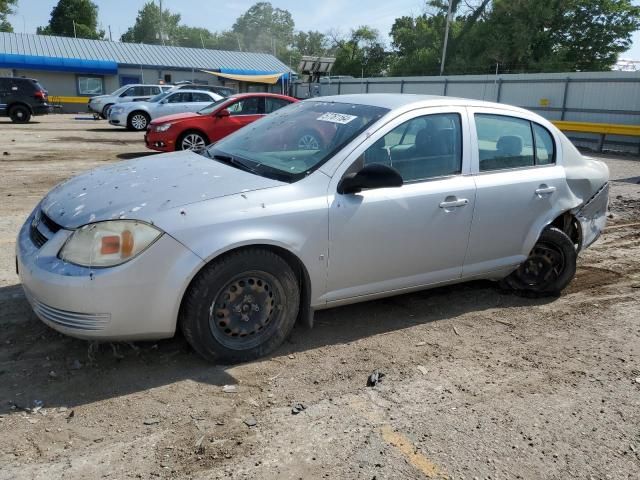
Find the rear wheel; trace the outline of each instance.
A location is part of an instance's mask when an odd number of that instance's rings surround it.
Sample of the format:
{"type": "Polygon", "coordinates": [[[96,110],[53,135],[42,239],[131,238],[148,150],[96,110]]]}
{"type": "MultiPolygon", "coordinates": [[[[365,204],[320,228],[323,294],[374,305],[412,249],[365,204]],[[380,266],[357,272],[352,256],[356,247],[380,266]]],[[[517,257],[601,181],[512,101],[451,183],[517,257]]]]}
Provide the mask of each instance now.
{"type": "Polygon", "coordinates": [[[22,105],[15,105],[10,109],[9,114],[10,117],[13,123],[28,123],[31,117],[31,112],[26,106],[22,105]]]}
{"type": "Polygon", "coordinates": [[[538,296],[556,296],[573,280],[576,270],[577,253],[573,242],[561,229],[550,227],[544,230],[528,257],[515,271],[505,278],[504,283],[509,287],[517,291],[525,292],[538,296]]]}
{"type": "Polygon", "coordinates": [[[202,134],[198,132],[188,132],[180,137],[178,144],[178,148],[181,150],[190,150],[194,151],[199,152],[205,149],[209,142],[207,138],[202,134]]]}
{"type": "Polygon", "coordinates": [[[150,118],[148,114],[142,111],[135,111],[129,115],[127,123],[127,127],[132,130],[139,131],[147,130],[146,129],[148,125],[150,118]]]}
{"type": "Polygon", "coordinates": [[[186,339],[199,354],[209,361],[226,363],[248,361],[271,353],[282,343],[292,330],[297,316],[300,299],[300,289],[294,272],[284,259],[271,251],[256,248],[234,252],[208,265],[196,277],[185,295],[180,315],[180,324],[186,339]]]}

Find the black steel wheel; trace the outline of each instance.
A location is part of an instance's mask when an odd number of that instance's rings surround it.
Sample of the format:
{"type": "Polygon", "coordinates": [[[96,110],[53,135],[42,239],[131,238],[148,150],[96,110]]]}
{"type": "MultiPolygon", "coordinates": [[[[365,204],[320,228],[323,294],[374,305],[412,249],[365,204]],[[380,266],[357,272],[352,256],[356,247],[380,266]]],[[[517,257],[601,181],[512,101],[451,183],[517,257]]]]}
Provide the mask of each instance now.
{"type": "Polygon", "coordinates": [[[570,238],[560,229],[554,227],[550,227],[544,230],[528,257],[516,270],[505,279],[505,283],[511,288],[517,291],[527,292],[538,296],[557,295],[568,285],[575,275],[577,256],[575,246],[570,238]]]}
{"type": "Polygon", "coordinates": [[[248,361],[266,355],[276,349],[290,333],[297,316],[300,300],[300,289],[296,274],[285,260],[274,252],[258,248],[250,248],[228,254],[206,266],[196,277],[186,292],[180,313],[180,325],[187,340],[197,352],[209,361],[225,363],[248,361]]]}
{"type": "Polygon", "coordinates": [[[23,105],[16,105],[10,108],[9,115],[13,123],[27,123],[30,121],[31,115],[29,108],[23,105]]]}

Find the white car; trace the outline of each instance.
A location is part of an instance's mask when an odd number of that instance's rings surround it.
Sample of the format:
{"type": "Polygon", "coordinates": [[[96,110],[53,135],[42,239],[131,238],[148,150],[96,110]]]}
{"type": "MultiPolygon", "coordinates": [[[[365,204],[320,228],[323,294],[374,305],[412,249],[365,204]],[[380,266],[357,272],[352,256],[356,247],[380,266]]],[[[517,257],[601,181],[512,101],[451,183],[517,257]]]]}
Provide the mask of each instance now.
{"type": "Polygon", "coordinates": [[[170,90],[173,86],[167,85],[128,84],[123,86],[111,93],[106,95],[98,95],[90,98],[88,104],[89,111],[107,120],[109,110],[113,105],[118,103],[147,100],[159,94],[170,90]]]}
{"type": "Polygon", "coordinates": [[[17,244],[17,267],[25,292],[36,314],[50,326],[66,334],[93,340],[133,340],[172,337],[178,327],[197,352],[211,361],[247,361],[270,353],[283,342],[297,321],[312,325],[313,311],[443,285],[481,279],[501,281],[505,287],[531,295],[558,295],[575,275],[577,254],[595,241],[605,227],[608,198],[608,168],[604,163],[584,157],[550,121],[518,107],[447,97],[386,94],[329,96],[293,103],[247,125],[202,151],[202,155],[187,151],[155,155],[100,168],[60,184],[41,201],[22,227],[17,244]],[[302,148],[297,139],[305,132],[314,131],[322,141],[302,148]]]}
{"type": "Polygon", "coordinates": [[[220,95],[208,91],[196,90],[171,90],[171,91],[160,94],[146,101],[121,103],[112,107],[109,112],[109,124],[126,127],[131,130],[141,131],[146,130],[151,120],[163,116],[183,113],[196,112],[216,101],[225,98],[220,95]]]}

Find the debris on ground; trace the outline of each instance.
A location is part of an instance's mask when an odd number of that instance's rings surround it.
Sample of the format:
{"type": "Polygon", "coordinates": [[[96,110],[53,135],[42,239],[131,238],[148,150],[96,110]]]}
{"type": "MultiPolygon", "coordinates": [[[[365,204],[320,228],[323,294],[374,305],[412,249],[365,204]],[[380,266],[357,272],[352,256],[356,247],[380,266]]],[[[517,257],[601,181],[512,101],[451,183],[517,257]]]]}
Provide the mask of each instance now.
{"type": "Polygon", "coordinates": [[[144,425],[152,425],[159,424],[161,420],[153,418],[148,418],[150,419],[145,419],[143,422],[144,425]]]}
{"type": "Polygon", "coordinates": [[[249,427],[253,427],[257,425],[257,420],[252,416],[251,416],[242,421],[249,427]]]}
{"type": "Polygon", "coordinates": [[[423,375],[427,375],[428,373],[428,372],[427,368],[421,365],[418,365],[417,367],[418,371],[420,371],[423,375]]]}
{"type": "Polygon", "coordinates": [[[292,406],[291,414],[296,415],[305,410],[306,408],[306,406],[301,403],[297,403],[292,406]]]}
{"type": "Polygon", "coordinates": [[[195,444],[196,453],[201,455],[205,453],[205,448],[203,444],[204,438],[205,440],[205,435],[201,435],[203,436],[199,437],[195,444]]]}
{"type": "Polygon", "coordinates": [[[376,369],[370,375],[367,380],[367,386],[369,387],[373,387],[378,384],[385,375],[385,374],[376,369]]]}
{"type": "Polygon", "coordinates": [[[235,385],[224,385],[222,388],[223,393],[237,393],[238,391],[237,386],[235,385]]]}

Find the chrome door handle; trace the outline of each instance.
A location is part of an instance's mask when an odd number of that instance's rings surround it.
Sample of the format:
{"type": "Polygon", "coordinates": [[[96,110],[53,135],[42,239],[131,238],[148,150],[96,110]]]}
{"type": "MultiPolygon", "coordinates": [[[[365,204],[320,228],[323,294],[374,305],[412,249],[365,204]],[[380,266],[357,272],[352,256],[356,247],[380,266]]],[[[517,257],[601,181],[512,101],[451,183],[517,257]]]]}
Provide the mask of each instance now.
{"type": "Polygon", "coordinates": [[[553,193],[556,191],[556,187],[551,186],[547,187],[547,186],[542,187],[541,185],[541,187],[535,190],[536,195],[540,196],[553,193]]]}
{"type": "Polygon", "coordinates": [[[461,207],[465,206],[469,203],[469,199],[457,199],[459,200],[445,201],[441,202],[438,207],[445,209],[450,208],[461,207]]]}

